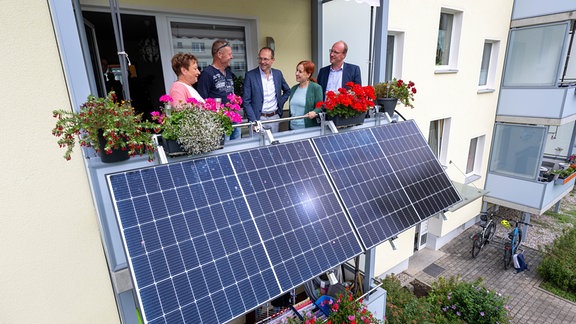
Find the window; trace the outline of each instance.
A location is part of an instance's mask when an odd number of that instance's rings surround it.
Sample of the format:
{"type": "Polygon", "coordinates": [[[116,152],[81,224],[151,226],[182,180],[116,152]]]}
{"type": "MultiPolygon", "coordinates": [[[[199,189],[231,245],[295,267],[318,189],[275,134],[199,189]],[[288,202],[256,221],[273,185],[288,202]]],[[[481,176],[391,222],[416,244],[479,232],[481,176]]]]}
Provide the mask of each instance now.
{"type": "Polygon", "coordinates": [[[528,179],[537,179],[540,167],[540,161],[543,149],[543,142],[546,137],[547,131],[547,127],[543,126],[537,126],[513,124],[497,123],[495,126],[494,138],[490,158],[490,164],[489,171],[507,176],[511,176],[528,179]]]}
{"type": "Polygon", "coordinates": [[[511,30],[510,35],[509,47],[506,62],[506,69],[504,73],[503,86],[554,86],[559,78],[559,68],[561,64],[562,54],[564,42],[568,31],[568,23],[530,27],[511,30]]]}
{"type": "Polygon", "coordinates": [[[212,62],[212,55],[211,50],[213,42],[218,39],[224,39],[230,42],[233,52],[234,58],[231,64],[233,72],[237,75],[244,75],[247,69],[246,57],[246,32],[247,24],[239,22],[237,25],[221,23],[221,25],[205,22],[201,22],[201,19],[195,19],[194,22],[190,21],[170,21],[170,31],[172,39],[172,43],[175,44],[172,55],[178,52],[183,52],[182,48],[177,47],[179,42],[186,42],[191,45],[185,46],[184,51],[188,51],[196,56],[198,60],[200,69],[204,67],[212,62]]]}
{"type": "Polygon", "coordinates": [[[437,72],[447,71],[456,72],[459,47],[462,16],[462,13],[457,11],[446,9],[442,9],[440,15],[438,32],[436,56],[435,64],[441,68],[437,72]]]}
{"type": "Polygon", "coordinates": [[[196,53],[200,52],[204,52],[205,50],[205,44],[200,42],[192,42],[192,52],[196,52],[196,53]]]}
{"type": "Polygon", "coordinates": [[[499,50],[499,42],[495,41],[487,40],[484,44],[481,64],[479,80],[479,90],[483,92],[493,91],[495,87],[495,80],[497,59],[499,50]]]}
{"type": "Polygon", "coordinates": [[[386,66],[385,77],[384,81],[392,80],[394,77],[401,78],[402,72],[403,43],[404,41],[404,33],[398,32],[389,32],[387,39],[386,61],[385,62],[386,66]]]}
{"type": "Polygon", "coordinates": [[[468,183],[480,178],[481,170],[481,164],[483,155],[485,136],[481,136],[479,137],[475,137],[470,140],[467,163],[466,168],[466,178],[465,183],[468,183]]]}
{"type": "Polygon", "coordinates": [[[183,48],[183,43],[180,41],[179,40],[176,44],[176,48],[181,49],[183,48]]]}
{"type": "Polygon", "coordinates": [[[443,119],[431,121],[429,131],[428,143],[434,154],[437,157],[441,164],[446,165],[447,153],[448,137],[450,126],[450,118],[446,119],[443,119]]]}

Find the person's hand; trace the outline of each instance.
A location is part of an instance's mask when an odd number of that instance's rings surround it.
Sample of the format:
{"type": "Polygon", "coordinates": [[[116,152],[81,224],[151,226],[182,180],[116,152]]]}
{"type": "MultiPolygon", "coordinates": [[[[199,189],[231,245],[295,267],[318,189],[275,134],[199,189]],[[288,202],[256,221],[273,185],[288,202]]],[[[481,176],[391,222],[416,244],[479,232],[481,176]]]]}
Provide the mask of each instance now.
{"type": "Polygon", "coordinates": [[[307,113],[308,118],[313,119],[317,117],[317,113],[313,111],[311,111],[307,113]]]}

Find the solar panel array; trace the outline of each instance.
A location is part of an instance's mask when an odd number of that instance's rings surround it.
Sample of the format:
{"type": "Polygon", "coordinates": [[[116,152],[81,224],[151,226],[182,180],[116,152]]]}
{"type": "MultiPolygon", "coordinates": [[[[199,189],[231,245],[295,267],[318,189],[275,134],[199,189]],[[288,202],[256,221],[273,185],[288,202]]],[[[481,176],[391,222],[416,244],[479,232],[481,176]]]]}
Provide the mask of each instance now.
{"type": "Polygon", "coordinates": [[[336,266],[414,225],[427,217],[452,205],[458,196],[415,125],[411,121],[299,141],[108,175],[108,181],[136,290],[145,320],[149,323],[174,323],[227,322],[336,266]]]}
{"type": "Polygon", "coordinates": [[[150,323],[178,322],[197,323],[210,318],[224,323],[264,303],[363,252],[362,248],[309,141],[302,141],[144,169],[111,175],[109,178],[130,263],[145,318],[150,323]]]}
{"type": "Polygon", "coordinates": [[[337,189],[366,249],[370,249],[435,214],[458,202],[461,199],[413,121],[402,122],[340,134],[335,134],[312,139],[337,189]]]}

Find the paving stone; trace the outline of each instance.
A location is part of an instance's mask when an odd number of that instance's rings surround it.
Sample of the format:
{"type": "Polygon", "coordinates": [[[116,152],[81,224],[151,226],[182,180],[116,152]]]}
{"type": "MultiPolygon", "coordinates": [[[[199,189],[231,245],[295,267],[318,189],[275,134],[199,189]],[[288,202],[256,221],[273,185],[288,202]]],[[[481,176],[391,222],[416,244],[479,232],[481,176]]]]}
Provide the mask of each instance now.
{"type": "MultiPolygon", "coordinates": [[[[502,258],[503,254],[503,238],[497,238],[484,248],[477,257],[473,259],[470,254],[471,242],[470,237],[477,229],[472,227],[461,234],[441,249],[444,255],[434,262],[435,266],[445,269],[437,276],[447,278],[458,275],[463,279],[470,282],[482,276],[486,288],[501,293],[505,296],[509,296],[508,304],[510,308],[511,323],[576,323],[576,304],[548,293],[538,287],[542,280],[538,275],[536,269],[542,258],[541,252],[524,246],[524,254],[530,270],[518,273],[513,269],[504,270],[502,258]]],[[[430,284],[438,279],[420,270],[413,277],[423,282],[430,284]]]]}

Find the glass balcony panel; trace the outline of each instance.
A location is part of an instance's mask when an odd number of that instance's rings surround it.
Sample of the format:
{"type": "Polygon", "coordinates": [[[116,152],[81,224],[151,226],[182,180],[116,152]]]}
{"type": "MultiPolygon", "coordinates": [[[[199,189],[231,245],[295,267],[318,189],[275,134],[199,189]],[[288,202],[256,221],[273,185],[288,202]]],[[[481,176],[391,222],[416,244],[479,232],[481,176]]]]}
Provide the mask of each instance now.
{"type": "Polygon", "coordinates": [[[546,136],[547,131],[547,127],[497,123],[495,129],[489,172],[497,173],[517,178],[534,180],[538,177],[543,148],[543,142],[546,136]]]}
{"type": "Polygon", "coordinates": [[[506,68],[504,74],[503,87],[517,86],[555,86],[558,79],[560,67],[563,60],[563,50],[568,31],[568,22],[563,23],[522,28],[512,30],[510,34],[510,42],[506,62],[506,68]]]}

